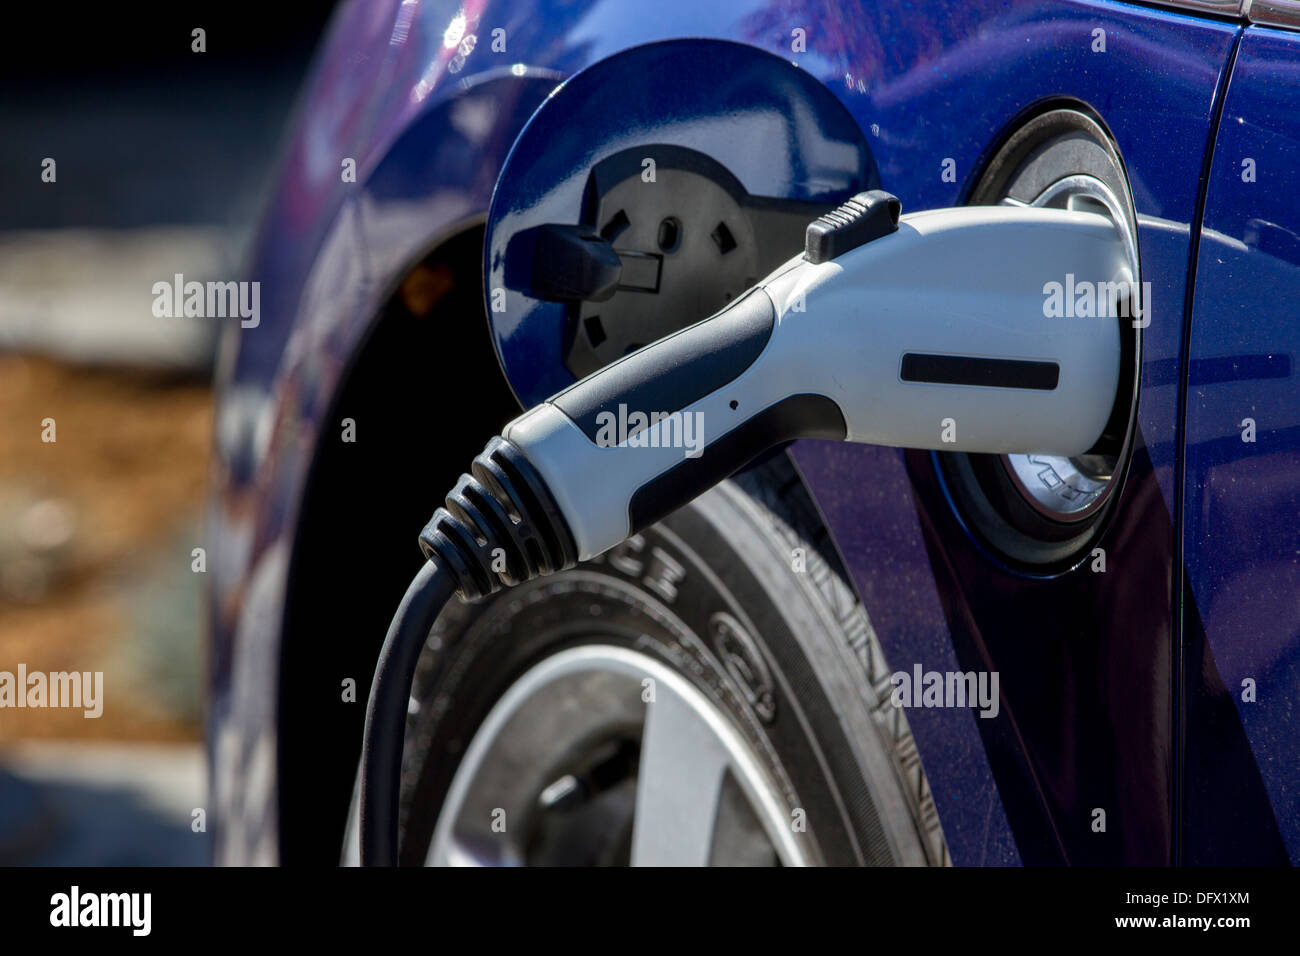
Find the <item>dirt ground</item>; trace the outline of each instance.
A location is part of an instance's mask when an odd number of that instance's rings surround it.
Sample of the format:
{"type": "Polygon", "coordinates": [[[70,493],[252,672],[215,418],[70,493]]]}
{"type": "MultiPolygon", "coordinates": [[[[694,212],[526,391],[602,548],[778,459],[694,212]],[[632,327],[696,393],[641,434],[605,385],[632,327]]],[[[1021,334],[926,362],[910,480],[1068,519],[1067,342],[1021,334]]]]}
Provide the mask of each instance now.
{"type": "Polygon", "coordinates": [[[79,709],[0,709],[0,743],[23,738],[83,738],[175,741],[198,739],[201,714],[202,575],[191,571],[191,549],[199,544],[212,431],[212,398],[207,384],[139,372],[74,367],[43,359],[0,354],[0,670],[15,671],[20,662],[30,671],[104,671],[104,711],[99,719],[86,719],[79,709]]]}

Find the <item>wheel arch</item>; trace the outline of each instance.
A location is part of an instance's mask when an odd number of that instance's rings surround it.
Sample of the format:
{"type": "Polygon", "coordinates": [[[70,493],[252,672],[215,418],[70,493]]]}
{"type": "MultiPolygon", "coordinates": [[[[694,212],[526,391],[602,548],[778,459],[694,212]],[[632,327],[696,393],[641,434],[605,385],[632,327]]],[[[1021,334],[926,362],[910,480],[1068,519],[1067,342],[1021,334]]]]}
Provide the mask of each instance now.
{"type": "MultiPolygon", "coordinates": [[[[558,80],[552,71],[496,71],[463,80],[454,94],[417,113],[360,172],[357,192],[338,218],[351,217],[366,287],[351,323],[321,322],[311,311],[313,276],[307,278],[276,379],[320,382],[310,401],[298,395],[298,439],[312,441],[297,487],[270,490],[262,506],[291,512],[279,634],[259,636],[271,645],[258,663],[275,669],[275,840],[281,862],[337,863],[337,842],[322,834],[343,833],[374,659],[401,589],[421,561],[415,538],[440,498],[488,437],[519,410],[495,357],[482,296],[482,232],[495,176],[519,129],[558,80]],[[431,300],[427,313],[416,317],[407,305],[423,295],[431,300]],[[341,419],[354,419],[356,442],[342,441],[341,419]],[[343,700],[346,680],[355,681],[355,699],[343,700]],[[451,414],[427,415],[440,404],[451,414]]],[[[270,451],[281,471],[298,451],[280,446],[270,451]]]]}

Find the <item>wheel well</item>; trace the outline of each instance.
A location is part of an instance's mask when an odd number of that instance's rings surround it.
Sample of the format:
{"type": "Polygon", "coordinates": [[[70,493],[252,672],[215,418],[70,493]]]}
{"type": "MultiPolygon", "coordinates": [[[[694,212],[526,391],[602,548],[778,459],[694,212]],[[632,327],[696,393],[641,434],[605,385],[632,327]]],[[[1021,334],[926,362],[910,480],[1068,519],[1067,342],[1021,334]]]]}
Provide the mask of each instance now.
{"type": "Polygon", "coordinates": [[[324,418],[306,485],[288,577],[280,662],[277,759],[280,860],[285,863],[336,864],[350,802],[374,663],[394,608],[422,560],[416,536],[466,465],[519,409],[496,360],[482,298],[483,227],[476,224],[441,243],[402,277],[354,354],[324,418]],[[355,421],[355,442],[342,441],[342,419],[355,421]],[[355,679],[355,699],[344,700],[344,682],[355,679]]]}

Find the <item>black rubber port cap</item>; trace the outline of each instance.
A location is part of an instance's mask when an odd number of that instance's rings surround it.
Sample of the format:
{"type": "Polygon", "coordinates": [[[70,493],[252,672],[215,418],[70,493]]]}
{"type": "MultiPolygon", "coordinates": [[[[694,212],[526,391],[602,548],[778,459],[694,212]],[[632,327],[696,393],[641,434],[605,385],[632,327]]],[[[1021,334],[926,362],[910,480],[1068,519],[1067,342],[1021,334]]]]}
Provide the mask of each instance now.
{"type": "Polygon", "coordinates": [[[805,236],[805,257],[809,262],[817,264],[829,261],[852,249],[897,230],[901,204],[898,198],[882,190],[873,190],[858,194],[832,211],[823,215],[808,225],[805,236]]]}
{"type": "Polygon", "coordinates": [[[506,249],[505,278],[508,287],[542,300],[563,302],[606,301],[618,290],[624,265],[611,244],[587,225],[547,224],[525,230],[512,237],[506,249]]]}

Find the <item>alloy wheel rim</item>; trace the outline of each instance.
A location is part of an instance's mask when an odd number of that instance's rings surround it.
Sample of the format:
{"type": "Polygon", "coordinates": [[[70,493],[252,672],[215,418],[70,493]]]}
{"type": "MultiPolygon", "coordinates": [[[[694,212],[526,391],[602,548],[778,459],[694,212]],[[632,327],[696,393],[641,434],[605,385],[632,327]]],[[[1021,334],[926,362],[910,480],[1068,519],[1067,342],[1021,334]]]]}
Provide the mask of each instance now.
{"type": "Polygon", "coordinates": [[[622,831],[626,852],[614,851],[617,861],[640,865],[695,865],[765,861],[791,866],[811,863],[809,848],[792,824],[792,816],[753,750],[726,716],[693,684],[657,660],[638,651],[606,644],[585,644],[550,655],[524,673],[500,697],[471,739],[443,801],[426,860],[429,865],[522,865],[556,850],[538,832],[585,836],[581,825],[569,825],[575,814],[587,813],[598,838],[622,831]],[[604,761],[592,769],[590,755],[604,761]]]}

